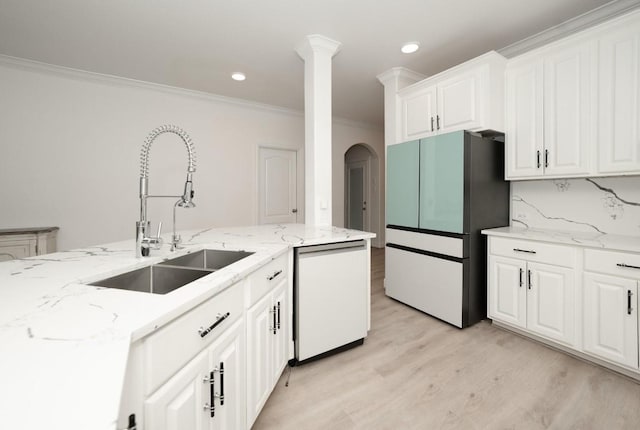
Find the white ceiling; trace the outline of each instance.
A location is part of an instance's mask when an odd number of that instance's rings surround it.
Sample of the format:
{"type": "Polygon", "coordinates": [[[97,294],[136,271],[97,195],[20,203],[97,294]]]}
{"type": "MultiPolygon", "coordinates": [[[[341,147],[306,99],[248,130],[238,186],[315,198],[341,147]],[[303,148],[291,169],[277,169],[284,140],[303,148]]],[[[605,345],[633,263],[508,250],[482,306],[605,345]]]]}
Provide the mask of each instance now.
{"type": "Polygon", "coordinates": [[[333,62],[333,114],[342,118],[381,125],[383,121],[383,90],[376,76],[392,67],[401,66],[430,75],[490,50],[497,50],[604,4],[610,0],[228,0],[0,0],[0,53],[62,66],[196,90],[295,109],[303,110],[303,63],[293,49],[307,34],[321,34],[341,42],[342,48],[333,62]],[[420,41],[421,50],[411,55],[399,53],[400,45],[408,41],[420,41]],[[230,80],[233,71],[244,71],[248,79],[241,83],[230,80]]]}

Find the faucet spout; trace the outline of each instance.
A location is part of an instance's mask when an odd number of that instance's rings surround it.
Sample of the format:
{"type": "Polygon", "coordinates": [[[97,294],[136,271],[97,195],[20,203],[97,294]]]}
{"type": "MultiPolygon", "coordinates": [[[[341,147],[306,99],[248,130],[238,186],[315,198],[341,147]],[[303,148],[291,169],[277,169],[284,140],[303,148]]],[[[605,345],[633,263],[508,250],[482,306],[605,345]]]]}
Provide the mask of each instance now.
{"type": "MultiPolygon", "coordinates": [[[[145,140],[141,153],[141,168],[139,188],[140,206],[140,219],[136,224],[136,256],[149,256],[149,247],[152,245],[159,247],[162,243],[159,230],[157,237],[148,236],[150,225],[147,215],[147,201],[149,198],[168,197],[174,198],[179,196],[180,200],[175,205],[187,208],[196,207],[192,200],[194,196],[192,179],[192,175],[195,171],[195,152],[193,144],[190,137],[185,131],[178,127],[173,125],[163,125],[151,131],[145,140]],[[165,133],[171,133],[177,135],[182,140],[186,147],[188,156],[187,177],[185,183],[183,196],[155,195],[148,195],[149,157],[150,150],[155,139],[160,135],[165,133]]],[[[175,239],[175,206],[174,209],[174,235],[173,239],[175,239]]],[[[176,247],[172,246],[172,251],[176,247]]]]}

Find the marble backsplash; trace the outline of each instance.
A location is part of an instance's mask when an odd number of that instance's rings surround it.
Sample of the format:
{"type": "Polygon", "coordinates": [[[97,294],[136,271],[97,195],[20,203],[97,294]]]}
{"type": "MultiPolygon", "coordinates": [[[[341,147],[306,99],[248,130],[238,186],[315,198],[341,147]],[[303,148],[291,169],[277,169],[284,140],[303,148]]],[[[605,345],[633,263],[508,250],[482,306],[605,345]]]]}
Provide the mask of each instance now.
{"type": "Polygon", "coordinates": [[[511,181],[511,225],[539,229],[566,230],[632,236],[640,237],[640,176],[591,178],[552,180],[520,181],[511,181]]]}

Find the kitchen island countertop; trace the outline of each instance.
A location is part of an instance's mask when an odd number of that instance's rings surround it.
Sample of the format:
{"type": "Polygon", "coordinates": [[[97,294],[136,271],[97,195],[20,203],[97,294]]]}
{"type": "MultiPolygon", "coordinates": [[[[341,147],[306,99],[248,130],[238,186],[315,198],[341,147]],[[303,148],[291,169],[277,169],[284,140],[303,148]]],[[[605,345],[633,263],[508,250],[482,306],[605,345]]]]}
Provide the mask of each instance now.
{"type": "Polygon", "coordinates": [[[115,429],[130,344],[151,333],[162,325],[235,283],[263,265],[294,247],[373,238],[375,234],[333,227],[316,227],[299,224],[285,224],[182,231],[185,249],[171,253],[167,244],[147,258],[135,258],[134,253],[134,240],[120,242],[0,263],[0,421],[3,427],[15,429],[115,429]],[[252,255],[168,294],[160,295],[97,287],[86,284],[204,248],[250,251],[252,255]]]}

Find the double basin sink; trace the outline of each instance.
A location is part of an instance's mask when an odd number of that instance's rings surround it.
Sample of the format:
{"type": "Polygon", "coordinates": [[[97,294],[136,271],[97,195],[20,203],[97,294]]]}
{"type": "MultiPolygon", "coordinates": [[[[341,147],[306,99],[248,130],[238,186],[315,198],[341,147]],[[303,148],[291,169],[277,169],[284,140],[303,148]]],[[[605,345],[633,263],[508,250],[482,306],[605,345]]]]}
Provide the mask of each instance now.
{"type": "Polygon", "coordinates": [[[167,260],[155,264],[91,283],[90,285],[103,287],[158,294],[166,294],[215,271],[219,270],[253,254],[253,252],[221,250],[210,250],[206,249],[167,260]]]}

